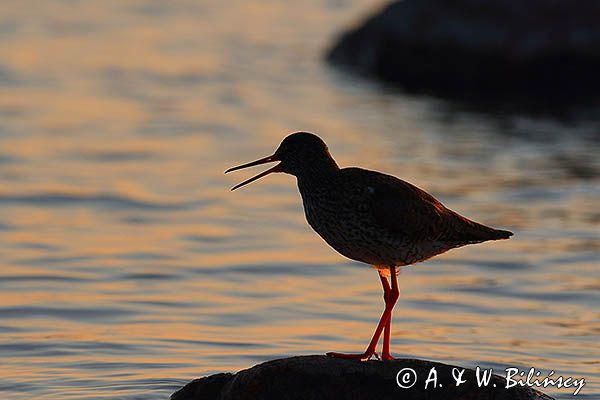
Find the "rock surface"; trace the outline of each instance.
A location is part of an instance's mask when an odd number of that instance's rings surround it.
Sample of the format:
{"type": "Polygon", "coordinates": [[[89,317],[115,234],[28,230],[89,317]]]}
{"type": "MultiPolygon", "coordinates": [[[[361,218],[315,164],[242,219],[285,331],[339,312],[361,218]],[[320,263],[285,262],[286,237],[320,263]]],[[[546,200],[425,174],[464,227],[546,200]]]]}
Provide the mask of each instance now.
{"type": "Polygon", "coordinates": [[[437,399],[452,400],[553,400],[548,396],[526,387],[515,387],[505,390],[505,380],[499,376],[494,376],[487,387],[478,388],[474,370],[466,369],[462,377],[466,382],[456,387],[452,372],[453,368],[462,368],[424,360],[400,359],[388,362],[373,361],[365,362],[330,358],[326,356],[302,356],[270,361],[236,373],[222,373],[194,380],[172,395],[171,400],[215,400],[244,399],[281,400],[376,399],[433,400],[437,399]],[[404,368],[411,368],[416,372],[417,380],[413,387],[405,389],[399,387],[396,380],[399,373],[404,368]],[[430,371],[434,366],[437,372],[437,388],[433,388],[433,382],[426,391],[424,386],[430,371]]]}
{"type": "Polygon", "coordinates": [[[407,90],[462,97],[535,97],[552,101],[573,103],[597,96],[600,85],[600,16],[600,0],[573,1],[569,0],[405,0],[392,3],[357,27],[344,34],[326,56],[333,63],[349,66],[361,72],[398,83],[407,90]]]}

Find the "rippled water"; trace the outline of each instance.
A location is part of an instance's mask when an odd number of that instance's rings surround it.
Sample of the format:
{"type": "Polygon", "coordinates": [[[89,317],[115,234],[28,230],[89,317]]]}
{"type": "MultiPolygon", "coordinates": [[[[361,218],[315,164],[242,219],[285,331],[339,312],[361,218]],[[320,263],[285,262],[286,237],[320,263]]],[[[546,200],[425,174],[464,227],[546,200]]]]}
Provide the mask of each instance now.
{"type": "MultiPolygon", "coordinates": [[[[383,307],[377,274],[368,267],[344,259],[328,247],[306,224],[293,178],[278,174],[232,194],[228,188],[253,172],[222,175],[226,167],[269,154],[287,133],[294,130],[318,131],[342,166],[353,164],[398,175],[430,191],[450,207],[474,219],[516,232],[512,240],[462,248],[404,271],[400,282],[402,293],[393,328],[393,352],[398,355],[486,367],[530,366],[588,379],[580,398],[600,396],[599,159],[598,119],[564,120],[479,112],[426,97],[411,97],[328,68],[320,57],[337,32],[373,6],[368,1],[326,0],[296,2],[92,1],[4,2],[0,21],[0,392],[4,398],[164,398],[190,378],[221,371],[234,371],[265,360],[291,355],[363,350],[383,307]]],[[[571,391],[548,389],[551,394],[567,399],[571,391]]]]}

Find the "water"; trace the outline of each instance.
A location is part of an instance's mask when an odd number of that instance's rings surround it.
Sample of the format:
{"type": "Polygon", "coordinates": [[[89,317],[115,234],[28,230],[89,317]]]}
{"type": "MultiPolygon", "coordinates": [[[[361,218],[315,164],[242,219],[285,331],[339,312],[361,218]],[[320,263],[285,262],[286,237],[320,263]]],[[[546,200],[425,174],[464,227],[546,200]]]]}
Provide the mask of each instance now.
{"type": "MultiPolygon", "coordinates": [[[[470,366],[530,366],[587,379],[581,398],[600,397],[599,339],[600,327],[599,152],[598,119],[568,120],[477,112],[427,97],[411,97],[331,69],[321,62],[321,55],[337,32],[373,6],[368,1],[221,2],[91,1],[5,2],[0,21],[0,386],[3,398],[162,399],[193,377],[223,371],[234,371],[273,358],[330,351],[360,351],[367,343],[383,306],[376,272],[335,254],[306,224],[293,178],[279,173],[231,194],[228,188],[256,171],[222,175],[225,168],[269,154],[288,131],[308,130],[320,133],[341,165],[358,165],[399,175],[433,193],[451,208],[474,219],[516,232],[513,240],[466,247],[404,271],[400,281],[402,296],[393,321],[393,353],[470,366]]],[[[547,389],[550,394],[567,399],[572,391],[547,389]]]]}

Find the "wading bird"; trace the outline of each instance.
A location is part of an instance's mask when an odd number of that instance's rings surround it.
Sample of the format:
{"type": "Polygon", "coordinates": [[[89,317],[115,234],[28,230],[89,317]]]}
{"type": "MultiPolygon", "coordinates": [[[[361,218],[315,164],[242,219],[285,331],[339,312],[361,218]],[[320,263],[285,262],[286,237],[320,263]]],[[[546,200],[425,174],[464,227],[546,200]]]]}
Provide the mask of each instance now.
{"type": "Polygon", "coordinates": [[[358,354],[326,353],[333,357],[367,360],[374,356],[378,357],[376,346],[383,331],[383,345],[381,359],[391,360],[389,341],[393,308],[399,297],[397,278],[398,267],[416,263],[461,246],[492,240],[506,239],[512,236],[512,232],[490,228],[470,220],[447,208],[432,196],[414,185],[392,176],[377,172],[354,167],[340,168],[329,152],[326,144],[316,135],[305,132],[295,132],[284,139],[273,155],[229,169],[224,173],[271,162],[280,162],[273,167],[233,187],[234,190],[274,172],[280,172],[295,175],[302,199],[306,218],[311,227],[334,249],[348,258],[369,264],[377,269],[383,287],[385,308],[371,340],[365,352],[358,354]]]}

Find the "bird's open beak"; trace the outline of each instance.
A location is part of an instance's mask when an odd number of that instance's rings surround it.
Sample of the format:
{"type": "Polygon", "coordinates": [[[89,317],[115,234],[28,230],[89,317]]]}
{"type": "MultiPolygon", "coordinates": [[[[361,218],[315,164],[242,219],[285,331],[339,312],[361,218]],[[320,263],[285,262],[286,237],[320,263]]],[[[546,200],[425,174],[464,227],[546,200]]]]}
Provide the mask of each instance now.
{"type": "MultiPolygon", "coordinates": [[[[250,167],[267,163],[279,161],[279,159],[274,155],[272,155],[267,157],[248,163],[231,168],[225,171],[226,174],[233,171],[250,167]]],[[[278,164],[273,167],[235,186],[231,188],[232,191],[238,188],[248,184],[271,173],[276,172],[282,172],[280,166],[282,164],[278,164]]]]}

